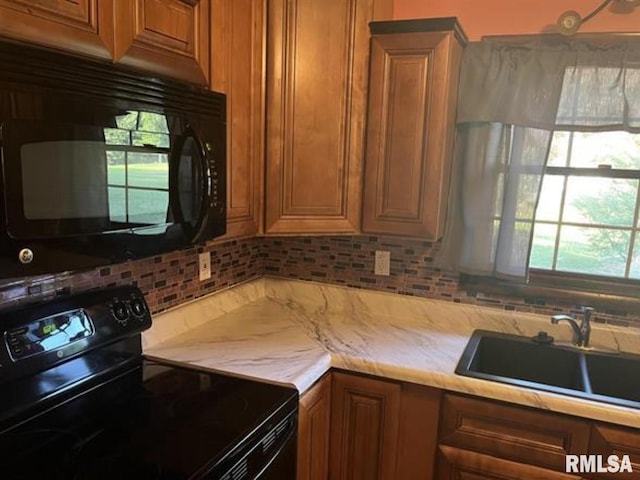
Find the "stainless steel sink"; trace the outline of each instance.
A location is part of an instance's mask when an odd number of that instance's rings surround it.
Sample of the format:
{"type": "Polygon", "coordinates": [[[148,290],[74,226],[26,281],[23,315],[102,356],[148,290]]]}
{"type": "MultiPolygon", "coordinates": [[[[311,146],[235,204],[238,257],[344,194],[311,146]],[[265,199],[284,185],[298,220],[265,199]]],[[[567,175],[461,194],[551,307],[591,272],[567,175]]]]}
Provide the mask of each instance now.
{"type": "Polygon", "coordinates": [[[608,403],[636,408],[640,408],[640,356],[623,354],[609,354],[540,342],[528,337],[478,330],[473,334],[457,366],[456,373],[460,375],[584,398],[608,403]]]}

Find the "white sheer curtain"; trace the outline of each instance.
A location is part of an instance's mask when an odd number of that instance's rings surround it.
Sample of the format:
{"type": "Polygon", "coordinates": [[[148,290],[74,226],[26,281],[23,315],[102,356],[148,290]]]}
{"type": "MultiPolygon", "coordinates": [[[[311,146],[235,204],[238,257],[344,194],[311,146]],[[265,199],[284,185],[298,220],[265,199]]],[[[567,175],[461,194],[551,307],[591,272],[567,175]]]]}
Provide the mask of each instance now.
{"type": "Polygon", "coordinates": [[[640,128],[640,41],[628,41],[606,45],[595,45],[577,41],[553,40],[544,42],[511,45],[500,42],[483,42],[468,45],[464,53],[458,102],[457,133],[446,229],[436,264],[441,268],[469,274],[526,280],[536,207],[542,178],[554,130],[635,130],[640,128]]]}

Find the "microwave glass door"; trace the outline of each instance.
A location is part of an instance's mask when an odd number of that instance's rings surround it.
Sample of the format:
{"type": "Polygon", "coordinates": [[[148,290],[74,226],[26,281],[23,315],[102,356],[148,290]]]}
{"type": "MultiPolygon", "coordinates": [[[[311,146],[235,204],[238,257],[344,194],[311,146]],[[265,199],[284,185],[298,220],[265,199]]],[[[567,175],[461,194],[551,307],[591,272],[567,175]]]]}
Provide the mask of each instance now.
{"type": "Polygon", "coordinates": [[[182,225],[188,238],[194,239],[198,237],[207,201],[209,182],[209,177],[207,173],[197,166],[205,164],[205,158],[196,135],[189,129],[176,144],[174,152],[175,161],[178,166],[175,171],[174,181],[177,186],[173,204],[176,221],[182,225]]]}
{"type": "Polygon", "coordinates": [[[14,238],[42,238],[130,231],[155,233],[172,225],[175,217],[172,207],[172,197],[178,194],[182,207],[180,220],[189,224],[196,223],[203,197],[200,168],[202,156],[197,148],[189,148],[189,142],[195,142],[177,129],[170,130],[170,126],[181,122],[158,113],[130,111],[109,117],[109,121],[96,125],[50,124],[32,121],[8,121],[2,126],[3,160],[6,190],[6,216],[9,235],[14,238]],[[175,194],[170,191],[171,168],[178,170],[179,182],[175,194]],[[178,155],[171,154],[176,145],[180,145],[178,155]]]}

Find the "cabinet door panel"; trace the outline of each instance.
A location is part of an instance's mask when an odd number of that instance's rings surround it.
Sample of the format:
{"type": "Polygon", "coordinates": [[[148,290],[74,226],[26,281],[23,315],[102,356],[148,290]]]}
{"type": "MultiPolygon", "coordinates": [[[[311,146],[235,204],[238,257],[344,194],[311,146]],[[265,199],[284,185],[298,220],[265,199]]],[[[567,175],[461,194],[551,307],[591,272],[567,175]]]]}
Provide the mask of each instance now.
{"type": "Polygon", "coordinates": [[[378,174],[381,178],[379,203],[376,210],[379,218],[395,218],[417,221],[422,214],[423,180],[423,141],[429,108],[429,97],[426,91],[429,85],[433,60],[433,50],[415,51],[408,53],[380,52],[382,38],[374,38],[372,43],[373,59],[378,60],[377,56],[382,55],[384,64],[384,104],[388,105],[383,127],[386,147],[384,154],[386,161],[378,165],[378,174]]]}
{"type": "Polygon", "coordinates": [[[378,4],[391,3],[386,0],[328,0],[321,2],[310,0],[275,0],[270,3],[268,34],[267,74],[269,79],[267,114],[267,193],[266,226],[267,233],[339,232],[352,234],[359,228],[362,168],[363,128],[366,103],[368,52],[367,23],[384,10],[378,4]]]}
{"type": "Polygon", "coordinates": [[[335,480],[394,480],[398,439],[398,421],[400,406],[401,388],[399,384],[350,375],[335,373],[332,394],[330,479],[335,480]]]}
{"type": "Polygon", "coordinates": [[[297,480],[327,480],[328,476],[330,418],[331,396],[331,378],[328,374],[314,386],[310,391],[303,395],[300,401],[299,422],[297,480]]]}
{"type": "Polygon", "coordinates": [[[0,0],[0,35],[8,37],[108,59],[112,58],[113,30],[113,0],[0,0]]]}
{"type": "Polygon", "coordinates": [[[460,58],[462,47],[453,32],[421,32],[396,34],[374,35],[371,44],[371,65],[365,177],[363,200],[363,231],[411,236],[436,240],[442,235],[453,141],[455,102],[460,58]]]}
{"type": "Polygon", "coordinates": [[[437,480],[579,480],[580,477],[533,466],[509,461],[474,452],[446,446],[441,446],[439,451],[437,480]]]}
{"type": "Polygon", "coordinates": [[[255,235],[261,231],[264,169],[264,70],[265,0],[213,0],[211,17],[212,31],[212,89],[227,94],[227,234],[223,239],[255,235]]]}
{"type": "Polygon", "coordinates": [[[620,458],[628,454],[633,472],[606,473],[601,475],[595,474],[590,474],[594,478],[598,478],[607,479],[613,476],[622,480],[636,480],[640,479],[640,432],[631,428],[618,427],[610,425],[596,424],[592,429],[588,453],[602,455],[606,458],[610,455],[616,455],[620,458]]]}
{"type": "Polygon", "coordinates": [[[434,468],[436,455],[440,405],[442,392],[437,389],[418,385],[403,383],[399,420],[400,424],[398,442],[395,480],[427,480],[438,479],[434,475],[434,468]]]}
{"type": "Polygon", "coordinates": [[[116,0],[115,25],[115,61],[138,67],[157,73],[201,84],[209,84],[209,33],[210,0],[116,0]]]}
{"type": "Polygon", "coordinates": [[[483,400],[447,394],[443,402],[440,436],[440,442],[466,449],[479,450],[487,453],[519,462],[535,464],[561,471],[565,470],[565,459],[567,454],[583,454],[588,452],[589,426],[587,422],[571,417],[483,400]]]}

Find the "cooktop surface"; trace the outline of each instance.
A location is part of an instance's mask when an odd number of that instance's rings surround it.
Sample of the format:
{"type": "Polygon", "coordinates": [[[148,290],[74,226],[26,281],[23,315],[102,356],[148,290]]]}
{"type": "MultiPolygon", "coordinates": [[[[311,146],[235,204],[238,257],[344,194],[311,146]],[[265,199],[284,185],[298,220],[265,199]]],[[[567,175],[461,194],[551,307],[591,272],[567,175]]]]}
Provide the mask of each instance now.
{"type": "MultiPolygon", "coordinates": [[[[111,379],[76,392],[67,393],[64,401],[53,404],[49,409],[27,418],[20,424],[9,427],[0,433],[0,478],[7,480],[47,479],[56,480],[93,480],[125,478],[169,480],[200,478],[214,470],[226,471],[236,462],[235,453],[259,435],[277,428],[296,407],[298,399],[294,389],[145,360],[140,364],[111,379]]],[[[268,440],[259,444],[264,451],[271,446],[268,440]]]]}

